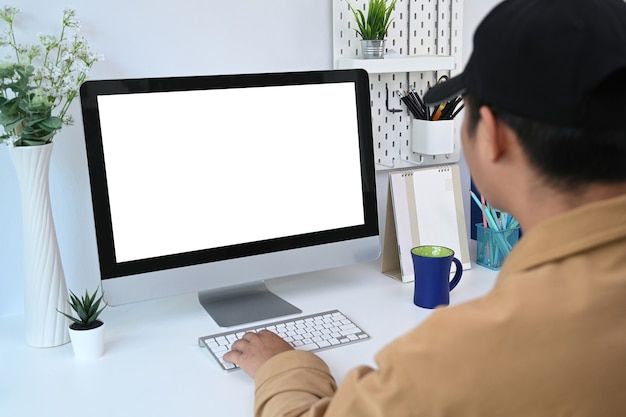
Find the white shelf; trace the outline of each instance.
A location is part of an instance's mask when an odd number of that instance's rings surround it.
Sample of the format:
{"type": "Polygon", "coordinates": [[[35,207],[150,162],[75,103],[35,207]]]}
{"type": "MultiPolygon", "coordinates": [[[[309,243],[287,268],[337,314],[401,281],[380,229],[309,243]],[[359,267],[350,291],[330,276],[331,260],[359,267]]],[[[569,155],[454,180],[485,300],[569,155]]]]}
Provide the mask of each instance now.
{"type": "Polygon", "coordinates": [[[392,73],[405,72],[417,72],[451,70],[455,69],[455,60],[453,56],[427,55],[422,56],[410,56],[399,58],[367,59],[341,57],[337,59],[336,69],[350,69],[361,68],[372,74],[392,73]]]}
{"type": "Polygon", "coordinates": [[[422,165],[401,159],[397,159],[393,161],[393,165],[385,165],[378,163],[375,164],[375,172],[381,172],[398,170],[411,169],[422,168],[422,165]]]}

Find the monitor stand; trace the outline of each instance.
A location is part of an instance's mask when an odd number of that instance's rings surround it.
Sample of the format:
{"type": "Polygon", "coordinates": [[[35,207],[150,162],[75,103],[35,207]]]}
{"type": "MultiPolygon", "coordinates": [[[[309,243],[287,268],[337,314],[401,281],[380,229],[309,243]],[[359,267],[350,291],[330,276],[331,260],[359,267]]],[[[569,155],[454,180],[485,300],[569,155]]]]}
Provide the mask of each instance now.
{"type": "Polygon", "coordinates": [[[302,313],[302,311],[270,291],[262,281],[250,284],[230,287],[223,289],[204,291],[198,293],[199,302],[219,326],[224,327],[234,326],[286,315],[302,313]]]}

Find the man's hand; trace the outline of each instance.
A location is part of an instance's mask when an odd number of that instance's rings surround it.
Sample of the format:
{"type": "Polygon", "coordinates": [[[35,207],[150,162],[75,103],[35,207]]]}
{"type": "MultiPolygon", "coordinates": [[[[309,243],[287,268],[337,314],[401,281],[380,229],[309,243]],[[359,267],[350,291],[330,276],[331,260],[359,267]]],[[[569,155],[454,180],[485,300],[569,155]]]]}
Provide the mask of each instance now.
{"type": "Polygon", "coordinates": [[[232,350],[226,353],[223,357],[224,360],[232,363],[238,366],[253,378],[258,368],[269,359],[279,353],[294,349],[289,344],[273,332],[267,330],[263,330],[257,333],[250,332],[243,335],[241,339],[235,342],[232,346],[232,350]]]}

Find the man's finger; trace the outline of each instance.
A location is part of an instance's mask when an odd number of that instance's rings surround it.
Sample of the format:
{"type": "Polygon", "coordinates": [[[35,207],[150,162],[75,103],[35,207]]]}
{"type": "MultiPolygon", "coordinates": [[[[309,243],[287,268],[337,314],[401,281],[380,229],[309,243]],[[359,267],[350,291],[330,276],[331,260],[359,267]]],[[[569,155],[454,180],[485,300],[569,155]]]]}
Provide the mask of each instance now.
{"type": "Polygon", "coordinates": [[[242,354],[240,351],[232,350],[223,355],[223,360],[232,363],[236,365],[239,363],[239,358],[240,358],[242,354]]]}

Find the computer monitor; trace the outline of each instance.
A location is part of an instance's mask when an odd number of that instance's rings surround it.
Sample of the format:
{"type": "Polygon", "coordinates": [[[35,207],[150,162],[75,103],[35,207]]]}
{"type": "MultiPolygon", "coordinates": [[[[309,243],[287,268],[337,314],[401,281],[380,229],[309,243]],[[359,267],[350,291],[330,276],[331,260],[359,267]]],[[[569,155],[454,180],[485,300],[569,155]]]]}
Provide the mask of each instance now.
{"type": "Polygon", "coordinates": [[[363,69],[86,81],[80,91],[101,282],[107,304],[115,305],[197,291],[202,304],[220,326],[231,326],[301,311],[268,291],[265,280],[377,259],[380,253],[368,75],[363,69]]]}

